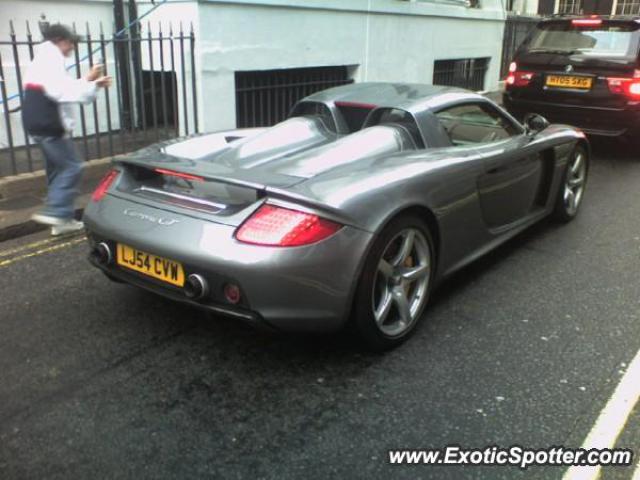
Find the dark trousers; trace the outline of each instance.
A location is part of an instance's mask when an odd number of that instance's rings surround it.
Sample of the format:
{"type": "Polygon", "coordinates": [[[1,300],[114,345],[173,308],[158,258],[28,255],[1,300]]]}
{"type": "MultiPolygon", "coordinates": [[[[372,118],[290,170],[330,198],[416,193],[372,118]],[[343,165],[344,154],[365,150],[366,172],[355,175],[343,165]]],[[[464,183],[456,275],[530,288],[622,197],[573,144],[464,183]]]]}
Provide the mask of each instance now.
{"type": "Polygon", "coordinates": [[[78,193],[78,187],[82,172],[82,164],[77,155],[72,139],[63,137],[34,137],[45,156],[48,191],[46,205],[43,213],[60,218],[71,219],[74,215],[74,203],[78,193]]]}

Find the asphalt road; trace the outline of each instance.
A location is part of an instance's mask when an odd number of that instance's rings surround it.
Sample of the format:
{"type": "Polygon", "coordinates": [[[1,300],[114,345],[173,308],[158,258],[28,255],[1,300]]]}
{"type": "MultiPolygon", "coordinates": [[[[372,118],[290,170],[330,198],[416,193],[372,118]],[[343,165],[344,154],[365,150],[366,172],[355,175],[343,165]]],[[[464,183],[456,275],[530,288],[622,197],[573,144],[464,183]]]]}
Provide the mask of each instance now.
{"type": "MultiPolygon", "coordinates": [[[[537,467],[523,472],[513,467],[390,466],[387,449],[439,447],[456,443],[466,447],[523,445],[529,447],[580,446],[640,345],[640,159],[612,156],[605,144],[592,165],[590,183],[581,214],[571,225],[540,224],[453,277],[437,291],[417,334],[405,346],[381,356],[362,352],[345,336],[307,338],[261,333],[230,320],[216,318],[131,287],[111,283],[85,261],[87,247],[78,237],[50,242],[42,234],[0,244],[0,479],[112,478],[371,478],[505,478],[561,479],[565,468],[537,467]]],[[[640,453],[640,414],[637,407],[618,443],[640,453]]],[[[631,479],[633,468],[605,469],[603,478],[631,479]]]]}

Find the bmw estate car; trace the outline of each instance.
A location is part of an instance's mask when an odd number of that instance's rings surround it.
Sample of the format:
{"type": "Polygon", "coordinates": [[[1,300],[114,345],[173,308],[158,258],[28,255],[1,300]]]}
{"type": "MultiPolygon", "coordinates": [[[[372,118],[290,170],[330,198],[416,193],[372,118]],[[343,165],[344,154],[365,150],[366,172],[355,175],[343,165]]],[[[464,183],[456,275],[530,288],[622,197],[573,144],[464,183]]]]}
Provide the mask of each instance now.
{"type": "Polygon", "coordinates": [[[622,16],[602,17],[559,16],[542,21],[535,27],[516,53],[507,78],[503,104],[518,119],[530,112],[541,114],[550,121],[570,124],[580,128],[589,135],[620,138],[635,141],[640,130],[640,17],[622,16]]]}
{"type": "Polygon", "coordinates": [[[575,217],[582,202],[589,166],[589,145],[583,133],[572,127],[548,124],[544,118],[531,115],[523,125],[486,97],[460,89],[415,84],[363,83],[329,89],[300,100],[287,119],[271,128],[220,132],[160,143],[117,159],[94,193],[84,215],[91,250],[90,261],[111,279],[145,288],[166,297],[270,329],[300,332],[327,332],[349,327],[372,349],[384,350],[402,343],[415,329],[436,283],[548,215],[565,222],[575,217]]]}

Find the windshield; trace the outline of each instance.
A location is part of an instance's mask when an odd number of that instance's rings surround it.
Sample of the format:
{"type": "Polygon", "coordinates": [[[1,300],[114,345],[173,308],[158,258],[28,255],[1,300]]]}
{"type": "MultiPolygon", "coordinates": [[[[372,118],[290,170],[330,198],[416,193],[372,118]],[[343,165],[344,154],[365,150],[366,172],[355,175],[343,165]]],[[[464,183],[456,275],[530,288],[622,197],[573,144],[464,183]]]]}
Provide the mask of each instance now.
{"type": "Polygon", "coordinates": [[[567,22],[547,24],[537,27],[529,44],[529,52],[540,52],[593,55],[598,56],[635,56],[637,49],[637,26],[628,24],[604,24],[597,27],[577,27],[567,22]]]}

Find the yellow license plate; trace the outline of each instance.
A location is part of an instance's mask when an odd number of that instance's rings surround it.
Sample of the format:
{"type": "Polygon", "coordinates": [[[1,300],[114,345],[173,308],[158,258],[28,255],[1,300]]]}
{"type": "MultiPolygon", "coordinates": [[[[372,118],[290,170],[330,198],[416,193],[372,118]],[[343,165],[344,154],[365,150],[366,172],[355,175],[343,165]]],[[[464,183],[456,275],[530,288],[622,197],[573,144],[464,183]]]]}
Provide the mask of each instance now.
{"type": "Polygon", "coordinates": [[[180,287],[184,286],[185,277],[182,265],[178,262],[150,254],[122,244],[117,244],[117,261],[118,265],[180,287]]]}
{"type": "Polygon", "coordinates": [[[592,85],[592,78],[588,77],[573,76],[555,75],[550,75],[546,77],[546,85],[550,87],[555,87],[577,89],[590,89],[592,85]]]}

